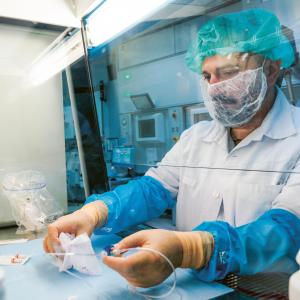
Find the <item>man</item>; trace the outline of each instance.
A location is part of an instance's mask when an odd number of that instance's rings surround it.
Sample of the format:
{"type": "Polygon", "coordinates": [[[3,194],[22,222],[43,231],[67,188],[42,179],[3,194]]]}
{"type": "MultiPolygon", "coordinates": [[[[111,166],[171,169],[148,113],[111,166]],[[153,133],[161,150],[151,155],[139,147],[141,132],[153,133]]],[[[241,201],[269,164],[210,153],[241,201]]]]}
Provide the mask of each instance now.
{"type": "MultiPolygon", "coordinates": [[[[136,233],[126,238],[115,246],[121,249],[139,246],[156,249],[166,255],[176,267],[191,268],[200,279],[209,281],[223,278],[229,273],[251,274],[265,270],[275,269],[283,271],[291,270],[297,250],[300,246],[300,202],[298,198],[300,194],[300,110],[290,105],[281,91],[275,85],[281,68],[289,67],[294,61],[293,50],[281,31],[280,23],[272,13],[258,9],[224,15],[211,20],[200,29],[196,43],[187,54],[187,62],[191,69],[202,74],[201,85],[206,106],[214,120],[210,122],[200,122],[184,132],[178,142],[166,155],[158,168],[151,168],[144,177],[102,195],[92,195],[82,209],[60,219],[50,226],[44,244],[45,251],[53,251],[53,244],[59,243],[58,237],[61,232],[69,232],[77,235],[83,232],[92,233],[94,229],[100,234],[117,232],[129,226],[149,220],[162,214],[165,209],[173,207],[176,199],[176,224],[179,231],[149,230],[136,233]]],[[[167,263],[158,256],[143,250],[127,258],[117,257],[105,257],[104,262],[122,275],[133,285],[147,287],[162,282],[171,272],[167,263]]]]}

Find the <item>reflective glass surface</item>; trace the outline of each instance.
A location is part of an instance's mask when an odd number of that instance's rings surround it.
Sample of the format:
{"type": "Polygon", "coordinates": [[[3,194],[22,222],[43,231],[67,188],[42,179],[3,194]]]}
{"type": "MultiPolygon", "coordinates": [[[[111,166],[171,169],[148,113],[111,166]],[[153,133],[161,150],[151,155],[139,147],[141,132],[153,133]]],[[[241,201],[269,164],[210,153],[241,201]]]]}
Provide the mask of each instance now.
{"type": "MultiPolygon", "coordinates": [[[[100,129],[102,135],[104,154],[111,189],[147,174],[158,179],[176,195],[176,224],[179,229],[189,230],[205,221],[223,221],[236,228],[252,223],[271,210],[279,207],[299,216],[295,201],[296,193],[285,194],[290,185],[300,186],[296,143],[290,139],[290,145],[283,143],[283,135],[288,136],[294,121],[299,119],[298,114],[291,118],[284,114],[300,104],[298,53],[299,35],[299,3],[291,0],[288,5],[279,0],[259,1],[252,0],[232,1],[172,1],[147,17],[106,40],[94,31],[89,45],[88,54],[100,129]],[[135,149],[134,164],[123,165],[122,170],[114,163],[113,154],[118,147],[130,147],[135,149]],[[149,107],[135,105],[135,101],[140,95],[148,95],[152,103],[149,107]],[[204,91],[201,87],[201,78],[211,85],[216,84],[221,88],[204,91]],[[151,136],[157,123],[160,136],[155,139],[141,139],[139,135],[151,136]],[[153,119],[148,119],[156,113],[163,115],[163,122],[153,119]],[[228,19],[221,19],[224,14],[237,13],[228,19]],[[251,15],[246,12],[252,9],[257,10],[251,15]],[[216,106],[218,101],[222,107],[222,111],[216,106]],[[159,165],[155,172],[150,168],[159,165]],[[265,99],[271,100],[268,105],[265,99]]],[[[91,28],[87,17],[87,37],[91,28]]],[[[268,234],[262,231],[261,238],[267,238],[268,234]]],[[[289,237],[286,232],[279,234],[285,238],[289,237]]],[[[290,223],[289,228],[297,227],[290,223]]]]}

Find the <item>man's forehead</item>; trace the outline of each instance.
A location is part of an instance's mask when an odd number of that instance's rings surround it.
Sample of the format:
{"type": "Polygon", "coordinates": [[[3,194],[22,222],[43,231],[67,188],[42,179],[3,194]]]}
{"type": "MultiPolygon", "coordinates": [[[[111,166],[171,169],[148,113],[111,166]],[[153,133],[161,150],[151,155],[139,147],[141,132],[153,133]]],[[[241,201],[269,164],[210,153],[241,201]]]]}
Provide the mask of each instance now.
{"type": "Polygon", "coordinates": [[[202,65],[202,71],[210,71],[215,69],[232,65],[236,65],[238,61],[240,58],[240,53],[233,53],[231,54],[226,56],[216,55],[209,57],[205,58],[205,59],[202,65]]]}
{"type": "Polygon", "coordinates": [[[202,72],[207,71],[211,69],[222,68],[233,66],[237,66],[239,64],[247,62],[251,57],[259,57],[260,55],[253,53],[249,53],[235,52],[237,53],[232,53],[226,56],[216,55],[209,57],[205,58],[205,59],[202,66],[202,72]]]}

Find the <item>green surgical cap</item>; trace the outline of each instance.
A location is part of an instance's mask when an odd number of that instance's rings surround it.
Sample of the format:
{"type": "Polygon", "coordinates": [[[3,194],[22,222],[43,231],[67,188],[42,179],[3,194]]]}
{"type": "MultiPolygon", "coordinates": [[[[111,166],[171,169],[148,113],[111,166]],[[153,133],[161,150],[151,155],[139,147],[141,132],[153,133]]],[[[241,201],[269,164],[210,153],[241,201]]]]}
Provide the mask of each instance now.
{"type": "Polygon", "coordinates": [[[281,25],[278,19],[275,15],[268,11],[260,9],[252,9],[236,13],[232,13],[219,16],[209,21],[201,27],[198,33],[197,38],[191,46],[186,55],[186,63],[191,70],[196,72],[201,73],[203,63],[205,58],[217,55],[226,56],[232,53],[248,52],[253,53],[260,54],[272,60],[281,60],[283,69],[293,64],[295,58],[293,49],[291,44],[282,32],[281,25]]]}

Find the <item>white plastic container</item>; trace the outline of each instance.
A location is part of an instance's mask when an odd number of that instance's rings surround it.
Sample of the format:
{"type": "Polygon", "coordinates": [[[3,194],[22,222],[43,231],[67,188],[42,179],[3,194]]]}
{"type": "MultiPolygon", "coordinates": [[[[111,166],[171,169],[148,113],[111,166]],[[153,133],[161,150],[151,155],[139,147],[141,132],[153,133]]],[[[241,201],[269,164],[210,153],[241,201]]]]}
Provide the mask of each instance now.
{"type": "MultiPolygon", "coordinates": [[[[300,298],[300,270],[296,272],[290,277],[289,284],[289,299],[292,300],[299,300],[300,298]]],[[[300,265],[300,250],[299,250],[297,255],[296,258],[297,263],[300,265]]]]}
{"type": "Polygon", "coordinates": [[[0,271],[0,300],[3,299],[4,295],[4,283],[5,273],[1,268],[0,271]]]}

